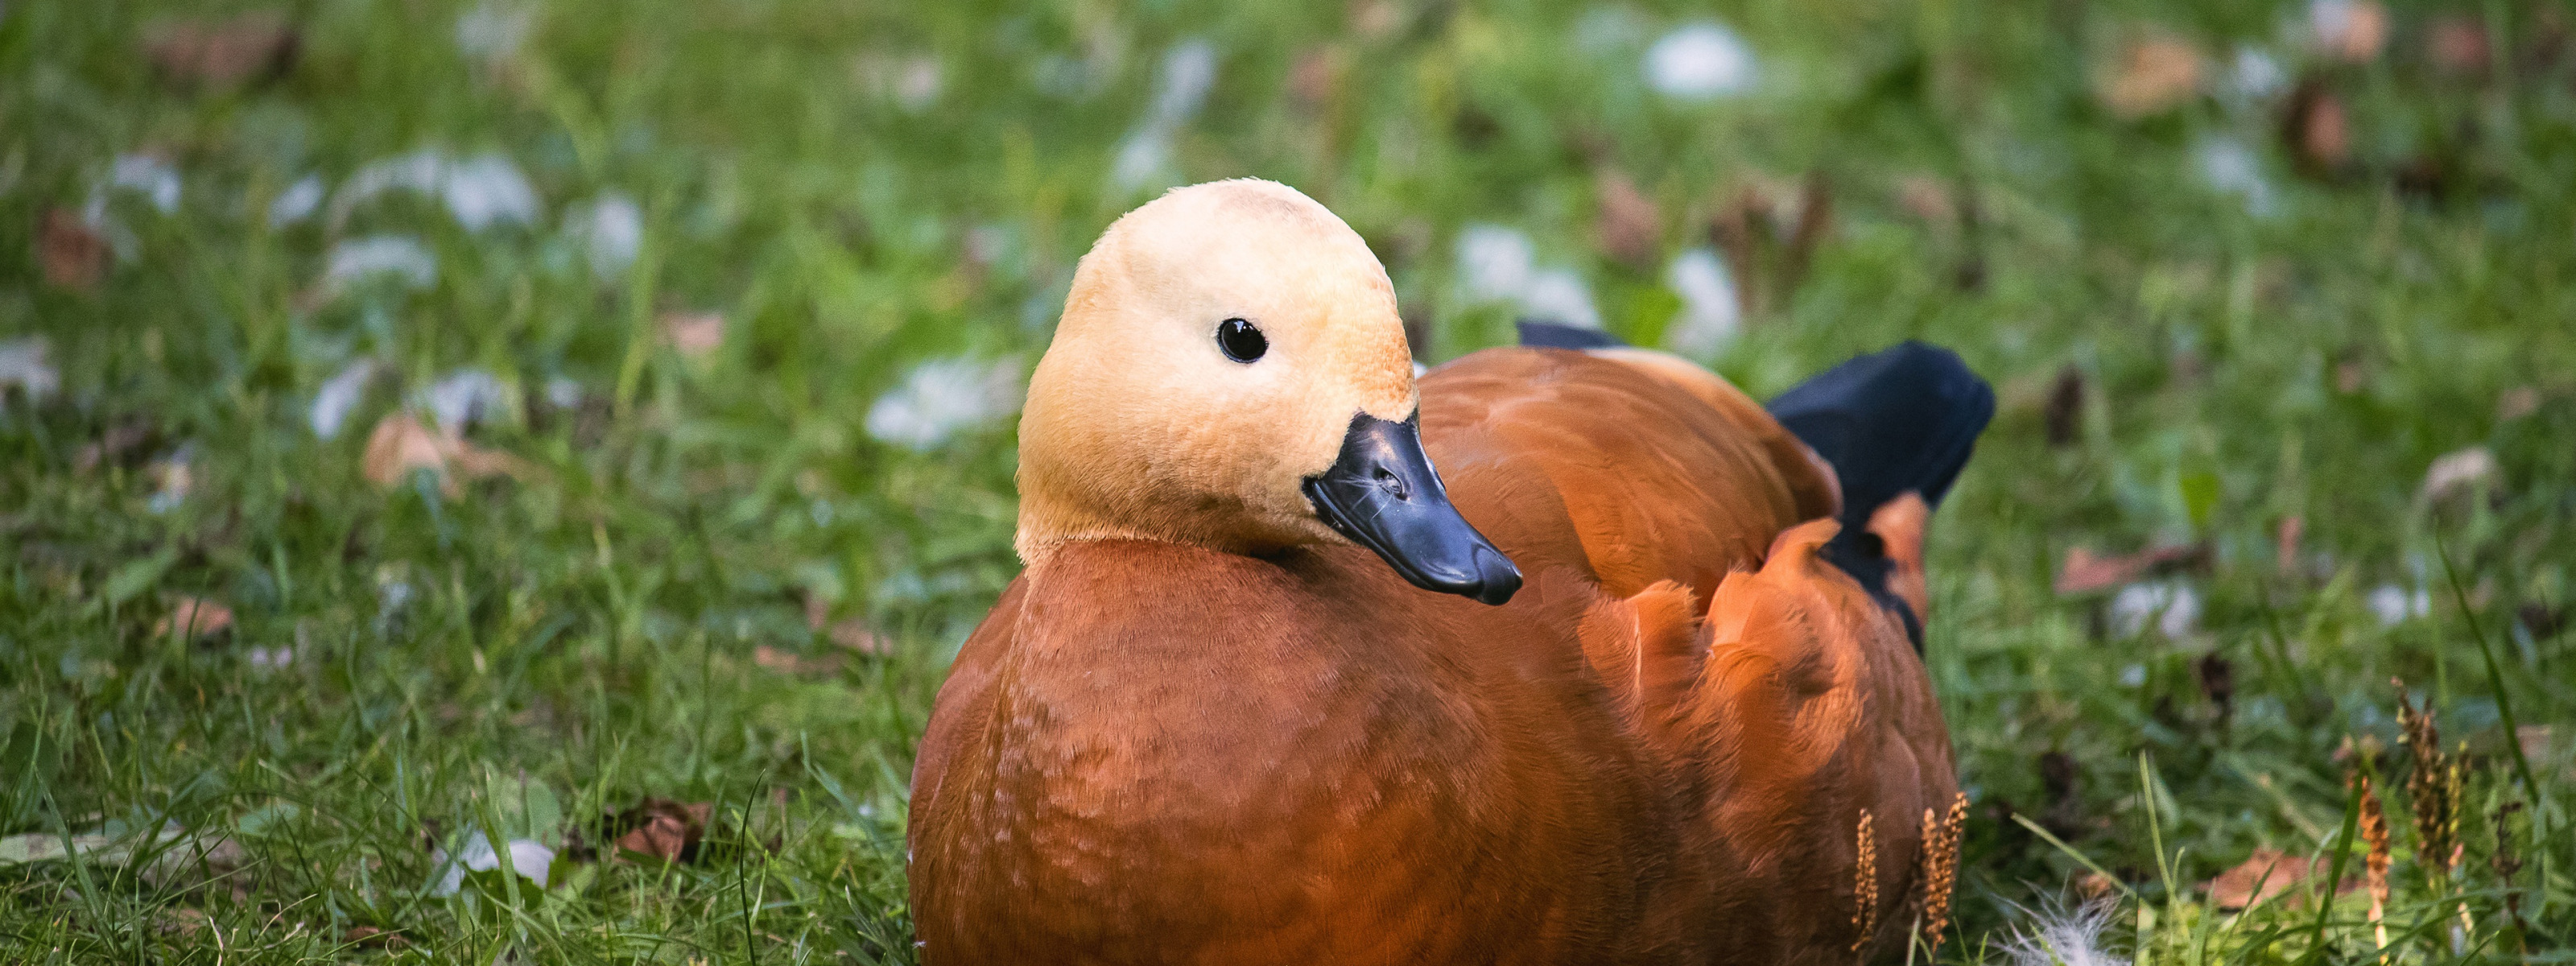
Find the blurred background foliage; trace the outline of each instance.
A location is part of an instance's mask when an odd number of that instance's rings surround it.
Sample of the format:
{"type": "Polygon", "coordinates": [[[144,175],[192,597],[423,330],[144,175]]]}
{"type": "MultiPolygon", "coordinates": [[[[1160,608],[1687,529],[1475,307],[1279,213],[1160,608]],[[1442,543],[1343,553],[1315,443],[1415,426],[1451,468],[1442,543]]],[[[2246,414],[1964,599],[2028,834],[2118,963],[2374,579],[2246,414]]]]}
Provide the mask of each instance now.
{"type": "Polygon", "coordinates": [[[8,0],[0,11],[0,833],[0,938],[12,960],[904,961],[910,954],[899,863],[909,752],[948,657],[1013,573],[1012,414],[1083,249],[1113,217],[1170,185],[1241,175],[1283,180],[1340,212],[1386,261],[1424,363],[1506,342],[1515,317],[1584,322],[1703,360],[1759,397],[1904,337],[1951,345],[1998,385],[2003,411],[1935,527],[1930,659],[1974,800],[1949,958],[1993,959],[2045,909],[2099,899],[2118,955],[2203,961],[2504,958],[2565,959],[2576,922],[2569,784],[2576,668],[2565,634],[2576,483],[2576,17],[2552,2],[2074,0],[935,4],[742,0],[292,0],[120,3],[8,0]],[[2393,816],[2394,891],[2374,917],[2365,887],[2317,911],[2312,891],[2369,865],[2360,772],[2393,816]],[[2394,677],[2424,696],[2449,744],[2401,743],[2394,677]],[[2227,879],[2268,849],[2301,862],[2290,893],[2227,879]],[[2438,798],[2427,747],[2457,754],[2460,792],[2438,798]]]}

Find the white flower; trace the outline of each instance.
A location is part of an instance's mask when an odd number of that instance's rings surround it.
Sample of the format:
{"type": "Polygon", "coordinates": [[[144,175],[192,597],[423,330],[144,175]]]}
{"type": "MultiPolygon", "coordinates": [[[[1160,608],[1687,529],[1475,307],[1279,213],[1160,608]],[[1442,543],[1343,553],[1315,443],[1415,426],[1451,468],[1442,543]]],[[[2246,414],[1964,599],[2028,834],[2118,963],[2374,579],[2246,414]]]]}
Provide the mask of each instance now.
{"type": "Polygon", "coordinates": [[[0,407],[5,407],[9,390],[14,388],[31,401],[42,401],[59,389],[59,373],[48,359],[49,347],[43,336],[28,336],[0,343],[0,407]]]}
{"type": "Polygon", "coordinates": [[[627,195],[612,192],[567,212],[565,232],[583,245],[595,276],[605,279],[622,275],[634,262],[640,253],[644,228],[643,214],[637,203],[627,195]]]}
{"type": "Polygon", "coordinates": [[[1682,26],[1664,35],[1648,51],[1644,66],[1647,81],[1658,92],[1677,98],[1699,100],[1743,93],[1753,86],[1757,74],[1754,56],[1749,46],[1736,34],[1718,23],[1703,21],[1682,26]]]}
{"type": "Polygon", "coordinates": [[[1123,140],[1113,165],[1113,181],[1122,188],[1132,191],[1169,178],[1171,142],[1176,129],[1196,115],[1213,84],[1217,64],[1214,47],[1204,39],[1192,38],[1175,45],[1164,58],[1156,95],[1146,118],[1123,140]]]}
{"type": "Polygon", "coordinates": [[[540,202],[528,179],[505,154],[487,153],[459,162],[436,150],[425,150],[372,162],[350,176],[333,202],[331,217],[335,226],[345,220],[356,207],[392,191],[407,191],[438,196],[455,219],[468,230],[478,232],[501,223],[531,224],[541,216],[540,202]]]}
{"type": "Polygon", "coordinates": [[[2044,912],[2035,914],[2034,928],[2026,931],[2018,927],[2002,946],[2005,959],[2012,966],[2128,966],[2129,961],[2102,948],[2101,936],[2119,910],[2116,900],[2106,898],[2089,903],[2069,912],[2044,912]]]}
{"type": "Polygon", "coordinates": [[[2429,614],[2430,606],[2429,592],[2419,588],[2410,595],[2407,591],[2393,584],[2384,584],[2375,588],[2367,595],[2366,604],[2383,627],[2391,627],[2410,619],[2423,617],[2429,614]]]}
{"type": "Polygon", "coordinates": [[[2248,102],[2267,98],[2279,92],[2286,82],[2286,73],[2277,60],[2259,48],[2241,45],[2235,52],[2232,66],[2226,80],[2226,90],[2237,99],[2248,102]]]}
{"type": "Polygon", "coordinates": [[[930,107],[937,99],[944,87],[944,71],[942,61],[934,54],[922,54],[907,59],[902,65],[894,83],[894,94],[898,104],[906,111],[917,113],[930,107]]]}
{"type": "Polygon", "coordinates": [[[933,449],[958,432],[1008,416],[1019,409],[1026,390],[1017,358],[1005,358],[988,363],[962,357],[926,362],[914,368],[903,385],[876,400],[864,422],[869,434],[881,441],[917,450],[933,449]]]}
{"type": "Polygon", "coordinates": [[[1517,230],[1495,225],[1470,225],[1460,233],[1456,246],[1460,284],[1469,300],[1481,302],[1516,300],[1528,289],[1535,270],[1535,258],[1529,237],[1517,230]]]}
{"type": "Polygon", "coordinates": [[[2274,195],[2272,186],[2262,173],[2260,159],[2243,141],[2223,137],[2203,140],[2195,150],[2195,160],[2201,177],[2214,189],[2240,195],[2248,213],[2258,217],[2268,216],[2274,212],[2274,195]]]}
{"type": "Polygon", "coordinates": [[[1666,274],[1667,284],[1683,302],[1683,311],[1667,331],[1665,345],[1673,351],[1686,355],[1702,357],[1713,355],[1733,341],[1741,328],[1740,303],[1728,269],[1717,253],[1709,248],[1691,248],[1676,256],[1666,274]]]}
{"type": "Polygon", "coordinates": [[[449,163],[442,179],[442,194],[451,213],[467,230],[478,232],[498,223],[531,224],[540,217],[540,205],[535,191],[523,173],[508,157],[497,153],[486,153],[464,161],[449,163]]]}
{"type": "Polygon", "coordinates": [[[451,435],[461,435],[470,424],[482,421],[506,408],[508,403],[507,389],[497,377],[485,370],[469,368],[454,371],[422,391],[422,403],[431,413],[441,429],[451,435]]]}
{"type": "Polygon", "coordinates": [[[1592,329],[1601,329],[1602,321],[1593,303],[1588,287],[1581,276],[1571,269],[1558,268],[1541,271],[1534,275],[1520,301],[1525,312],[1539,320],[1592,329]]]}
{"type": "Polygon", "coordinates": [[[584,394],[584,388],[579,381],[565,376],[557,376],[548,380],[544,386],[544,396],[550,404],[561,409],[572,409],[579,405],[584,394]]]}
{"type": "Polygon", "coordinates": [[[1467,301],[1477,303],[1510,302],[1528,315],[1544,321],[1597,329],[1602,324],[1584,279],[1571,269],[1537,267],[1530,239],[1519,230],[1493,225],[1471,225],[1462,231],[1456,245],[1460,291],[1467,301]]]}
{"type": "Polygon", "coordinates": [[[324,182],[319,175],[308,174],[293,184],[273,200],[267,212],[268,223],[273,229],[304,221],[318,209],[326,194],[324,182]]]}
{"type": "MultiPolygon", "coordinates": [[[[440,870],[431,890],[434,895],[449,896],[460,891],[464,878],[470,872],[490,871],[502,868],[502,856],[491,844],[484,832],[478,829],[470,834],[460,853],[452,858],[442,849],[434,853],[433,861],[440,870]]],[[[506,842],[509,869],[543,887],[547,882],[554,855],[551,849],[533,840],[515,839],[506,842]]]]}
{"type": "Polygon", "coordinates": [[[2110,625],[2114,636],[2123,638],[2135,636],[2144,630],[2149,620],[2154,619],[2157,630],[2166,638],[2180,640],[2196,631],[2201,609],[2199,596],[2189,585],[2176,581],[2128,584],[2115,594],[2109,608],[2110,625]]]}
{"type": "Polygon", "coordinates": [[[294,649],[288,646],[280,646],[275,648],[259,647],[250,648],[246,655],[252,667],[267,670],[280,670],[291,666],[295,656],[294,649]]]}
{"type": "Polygon", "coordinates": [[[178,172],[166,162],[153,155],[131,153],[117,156],[111,167],[110,182],[112,187],[140,192],[163,214],[175,213],[181,198],[181,181],[178,172]]]}
{"type": "Polygon", "coordinates": [[[348,416],[363,397],[365,389],[377,370],[377,363],[371,358],[361,358],[350,363],[320,386],[308,415],[316,437],[325,440],[333,439],[345,425],[348,416]]]}
{"type": "Polygon", "coordinates": [[[345,240],[334,246],[327,258],[325,284],[336,292],[366,277],[382,274],[396,275],[411,288],[425,288],[434,284],[437,276],[437,258],[416,239],[407,236],[379,235],[345,240]]]}
{"type": "Polygon", "coordinates": [[[531,25],[531,13],[517,7],[493,3],[486,0],[460,18],[455,29],[455,41],[461,52],[470,57],[490,61],[506,59],[514,55],[524,43],[531,25]]]}

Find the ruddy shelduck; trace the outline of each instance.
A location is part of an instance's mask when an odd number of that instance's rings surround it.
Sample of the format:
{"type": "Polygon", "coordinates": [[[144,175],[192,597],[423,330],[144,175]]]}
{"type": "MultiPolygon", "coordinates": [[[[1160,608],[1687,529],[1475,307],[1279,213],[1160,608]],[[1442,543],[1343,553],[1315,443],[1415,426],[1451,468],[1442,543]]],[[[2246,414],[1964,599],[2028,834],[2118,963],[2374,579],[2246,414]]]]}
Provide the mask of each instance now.
{"type": "Polygon", "coordinates": [[[922,960],[934,964],[1836,963],[1902,953],[1927,811],[1948,809],[1956,789],[1947,731],[1916,648],[1927,603],[1920,565],[1923,525],[1992,410],[1992,394],[1949,353],[1912,344],[1850,363],[1763,408],[1697,364],[1560,328],[1533,326],[1524,346],[1476,352],[1416,379],[1391,283],[1361,238],[1328,210],[1287,186],[1241,179],[1177,189],[1116,221],[1081,262],[1051,347],[1034,372],[1022,421],[1018,550],[1027,565],[959,653],[918,751],[909,834],[911,906],[922,960]]]}

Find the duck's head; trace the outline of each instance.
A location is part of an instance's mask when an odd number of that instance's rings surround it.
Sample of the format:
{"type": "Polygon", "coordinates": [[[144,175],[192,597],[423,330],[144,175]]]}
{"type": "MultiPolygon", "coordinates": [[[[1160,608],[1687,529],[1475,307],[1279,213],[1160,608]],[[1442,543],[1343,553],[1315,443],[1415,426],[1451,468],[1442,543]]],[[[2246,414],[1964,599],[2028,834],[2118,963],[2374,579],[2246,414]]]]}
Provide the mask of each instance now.
{"type": "Polygon", "coordinates": [[[1266,181],[1232,180],[1177,189],[1119,219],[1080,262],[1054,341],[1033,374],[1021,426],[1019,552],[1033,564],[1068,541],[1126,539],[1170,541],[1259,556],[1303,544],[1348,541],[1366,546],[1417,587],[1499,605],[1518,589],[1522,577],[1508,559],[1457,513],[1421,446],[1411,359],[1387,275],[1361,238],[1330,211],[1293,189],[1266,181]]]}

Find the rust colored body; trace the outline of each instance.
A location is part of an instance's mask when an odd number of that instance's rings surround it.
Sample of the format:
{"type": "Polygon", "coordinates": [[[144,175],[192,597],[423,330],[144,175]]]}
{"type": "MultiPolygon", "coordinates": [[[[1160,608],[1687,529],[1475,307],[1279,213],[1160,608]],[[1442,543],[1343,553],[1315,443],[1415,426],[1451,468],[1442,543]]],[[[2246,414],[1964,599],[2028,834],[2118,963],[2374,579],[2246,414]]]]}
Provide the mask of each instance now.
{"type": "MultiPolygon", "coordinates": [[[[1757,406],[1714,377],[1570,351],[1498,348],[1446,365],[1420,381],[1422,436],[1459,510],[1529,575],[1525,590],[1500,608],[1414,589],[1360,547],[1317,544],[1259,557],[1146,539],[1069,542],[1021,575],[961,651],[920,748],[910,832],[912,909],[925,963],[1652,963],[1839,962],[1900,950],[1924,809],[1946,807],[1956,789],[1948,735],[1902,624],[1819,555],[1836,501],[1830,475],[1757,406]],[[1863,809],[1875,815],[1879,909],[1873,936],[1855,936],[1856,831],[1863,809]]],[[[1886,542],[1919,588],[1921,512],[1888,512],[1886,542]]]]}

